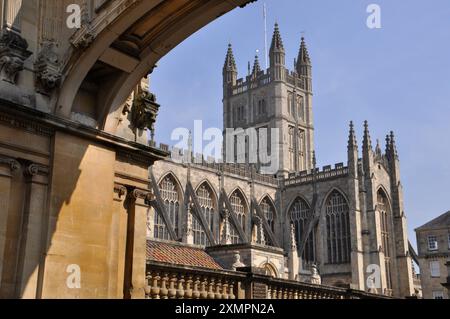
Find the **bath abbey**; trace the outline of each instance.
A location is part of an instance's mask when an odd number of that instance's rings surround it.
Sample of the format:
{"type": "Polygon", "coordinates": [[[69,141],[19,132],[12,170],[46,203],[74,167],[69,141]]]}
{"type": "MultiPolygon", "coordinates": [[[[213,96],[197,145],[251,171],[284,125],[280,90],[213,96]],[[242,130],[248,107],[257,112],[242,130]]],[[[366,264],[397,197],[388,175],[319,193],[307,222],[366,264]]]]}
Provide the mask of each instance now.
{"type": "Polygon", "coordinates": [[[149,90],[147,76],[153,72],[156,62],[186,38],[221,15],[236,8],[251,5],[249,0],[222,1],[64,0],[30,1],[0,0],[0,298],[237,299],[329,299],[404,298],[414,296],[413,253],[408,241],[399,160],[394,132],[389,132],[383,145],[371,138],[368,122],[357,124],[364,127],[364,136],[356,136],[354,122],[350,122],[348,140],[339,141],[348,152],[346,162],[318,168],[315,153],[312,61],[304,37],[299,42],[299,53],[292,70],[288,67],[280,26],[275,25],[269,53],[270,67],[263,71],[257,56],[245,77],[239,77],[233,47],[229,44],[223,68],[223,129],[276,130],[279,138],[253,150],[249,146],[250,135],[244,137],[245,163],[230,163],[194,154],[190,144],[185,151],[154,142],[156,116],[166,109],[149,90]],[[66,6],[73,3],[81,7],[81,27],[76,29],[65,28],[66,6]],[[252,152],[264,152],[277,159],[275,171],[267,174],[264,163],[249,163],[252,152]]]}

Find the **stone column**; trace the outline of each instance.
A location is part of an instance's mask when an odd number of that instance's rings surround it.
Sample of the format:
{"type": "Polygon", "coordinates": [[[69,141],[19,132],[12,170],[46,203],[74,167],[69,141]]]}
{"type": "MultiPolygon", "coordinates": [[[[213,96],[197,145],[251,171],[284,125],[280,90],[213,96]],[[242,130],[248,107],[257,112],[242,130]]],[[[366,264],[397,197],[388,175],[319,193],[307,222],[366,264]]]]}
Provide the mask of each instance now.
{"type": "Polygon", "coordinates": [[[16,296],[23,298],[33,299],[37,297],[38,277],[40,260],[43,253],[43,246],[45,242],[47,231],[45,231],[48,224],[47,194],[48,188],[48,168],[37,164],[31,164],[25,169],[24,173],[26,177],[26,193],[24,210],[22,220],[21,228],[17,277],[16,296]]]}
{"type": "Polygon", "coordinates": [[[6,242],[6,237],[8,221],[9,206],[10,204],[12,173],[20,169],[20,164],[16,160],[9,158],[4,157],[0,157],[0,287],[2,283],[2,278],[4,262],[4,254],[6,242]]]}
{"type": "Polygon", "coordinates": [[[136,189],[129,194],[127,243],[125,267],[125,284],[124,295],[126,299],[145,299],[146,275],[146,215],[149,208],[149,203],[152,199],[152,194],[149,192],[136,189]]]}
{"type": "Polygon", "coordinates": [[[1,14],[1,29],[6,28],[20,33],[21,25],[21,14],[22,0],[1,0],[2,7],[0,8],[1,14]]]}

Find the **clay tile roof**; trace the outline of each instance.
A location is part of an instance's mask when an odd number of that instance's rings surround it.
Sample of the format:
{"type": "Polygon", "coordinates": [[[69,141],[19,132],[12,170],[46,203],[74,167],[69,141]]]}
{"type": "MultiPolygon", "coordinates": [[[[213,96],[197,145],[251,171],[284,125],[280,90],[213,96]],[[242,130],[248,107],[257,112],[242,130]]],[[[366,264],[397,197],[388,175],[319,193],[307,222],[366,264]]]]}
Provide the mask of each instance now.
{"type": "Polygon", "coordinates": [[[218,270],[224,269],[209,255],[204,250],[173,243],[167,243],[152,241],[147,241],[147,260],[175,265],[181,265],[193,267],[197,267],[218,270]]]}
{"type": "Polygon", "coordinates": [[[442,215],[436,218],[416,229],[417,230],[423,230],[436,229],[450,227],[450,210],[442,215]]]}

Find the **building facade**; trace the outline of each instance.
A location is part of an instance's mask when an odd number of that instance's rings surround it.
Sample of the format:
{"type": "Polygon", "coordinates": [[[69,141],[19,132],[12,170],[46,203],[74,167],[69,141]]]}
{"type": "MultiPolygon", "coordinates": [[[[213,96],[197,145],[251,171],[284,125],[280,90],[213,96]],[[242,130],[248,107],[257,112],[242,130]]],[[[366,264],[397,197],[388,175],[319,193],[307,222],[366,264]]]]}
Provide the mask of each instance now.
{"type": "Polygon", "coordinates": [[[448,264],[450,260],[450,212],[447,212],[422,226],[416,229],[417,240],[421,278],[424,299],[449,299],[449,290],[443,284],[447,283],[450,276],[448,264]]]}
{"type": "MultiPolygon", "coordinates": [[[[295,71],[290,71],[286,68],[284,47],[278,25],[276,24],[270,50],[270,69],[262,71],[257,58],[245,79],[239,78],[232,46],[228,48],[223,72],[224,100],[224,128],[238,129],[259,128],[278,129],[280,134],[279,147],[268,147],[268,154],[275,149],[280,159],[276,175],[260,175],[261,164],[226,164],[204,161],[199,163],[189,160],[195,156],[188,151],[173,150],[171,159],[157,162],[151,169],[151,184],[160,186],[155,190],[156,199],[148,217],[148,240],[180,242],[205,249],[225,269],[232,269],[237,251],[244,266],[266,269],[275,277],[310,282],[316,270],[320,275],[322,283],[333,286],[342,286],[399,297],[414,295],[412,264],[409,252],[398,157],[394,133],[387,135],[384,152],[379,144],[373,148],[367,121],[365,125],[361,154],[352,122],[350,125],[347,162],[317,169],[314,148],[314,131],[312,93],[312,66],[305,40],[302,38],[295,71]]],[[[251,151],[246,145],[246,162],[251,151]]]]}
{"type": "Polygon", "coordinates": [[[245,282],[246,276],[236,270],[254,265],[272,276],[257,279],[266,283],[268,296],[282,298],[292,296],[313,298],[319,294],[325,298],[345,296],[346,290],[317,285],[321,281],[335,285],[351,285],[360,290],[368,290],[366,272],[370,265],[378,265],[382,277],[378,294],[410,295],[410,270],[398,162],[393,134],[389,136],[385,152],[372,148],[367,127],[361,157],[351,128],[348,149],[348,163],[317,170],[314,163],[311,68],[305,45],[294,73],[286,71],[281,37],[276,36],[271,52],[271,70],[262,74],[256,65],[247,92],[230,92],[246,81],[234,80],[233,63],[227,63],[224,102],[231,109],[242,98],[241,113],[226,114],[226,125],[249,125],[253,123],[282,130],[279,172],[276,177],[261,175],[249,166],[205,164],[198,165],[163,159],[170,155],[167,148],[148,144],[147,134],[152,132],[159,106],[154,98],[139,81],[154,70],[156,62],[190,35],[223,14],[254,1],[244,0],[147,1],[141,0],[0,0],[0,298],[143,298],[150,296],[183,296],[193,290],[209,297],[234,293],[223,276],[234,282],[245,282]],[[80,27],[72,27],[66,22],[79,8],[80,27]],[[166,257],[156,244],[173,246],[174,254],[166,257]],[[249,108],[255,102],[255,110],[260,117],[250,114],[249,108]],[[172,271],[174,262],[181,267],[177,275],[172,271]],[[188,267],[192,267],[193,278],[185,277],[188,267]],[[293,107],[290,117],[287,104],[293,107]]]}

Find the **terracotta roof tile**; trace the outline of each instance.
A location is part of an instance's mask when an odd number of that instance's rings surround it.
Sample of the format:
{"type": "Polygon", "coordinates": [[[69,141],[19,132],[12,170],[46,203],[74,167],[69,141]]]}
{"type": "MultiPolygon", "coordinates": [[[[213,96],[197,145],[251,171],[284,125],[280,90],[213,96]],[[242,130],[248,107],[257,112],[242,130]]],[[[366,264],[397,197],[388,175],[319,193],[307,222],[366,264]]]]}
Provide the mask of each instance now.
{"type": "Polygon", "coordinates": [[[147,241],[147,260],[170,264],[189,266],[219,270],[223,269],[214,259],[203,250],[201,249],[190,247],[179,244],[175,244],[152,241],[147,241]]]}

